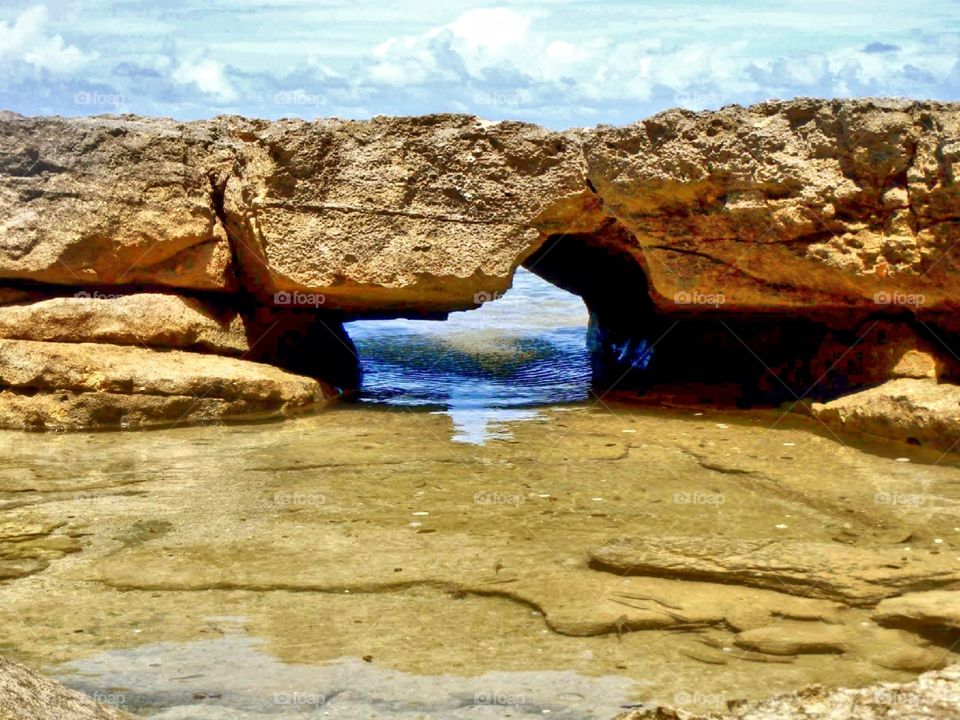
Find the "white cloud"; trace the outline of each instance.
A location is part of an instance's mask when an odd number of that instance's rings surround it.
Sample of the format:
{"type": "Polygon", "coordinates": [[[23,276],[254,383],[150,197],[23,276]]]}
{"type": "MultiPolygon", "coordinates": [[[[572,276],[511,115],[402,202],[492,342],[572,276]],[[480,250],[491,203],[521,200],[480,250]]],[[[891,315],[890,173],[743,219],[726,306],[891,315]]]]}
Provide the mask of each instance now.
{"type": "Polygon", "coordinates": [[[400,86],[425,82],[440,71],[434,51],[425,43],[419,42],[417,38],[407,37],[403,38],[392,38],[374,48],[372,52],[373,62],[369,68],[369,74],[372,80],[390,85],[400,86]]]}
{"type": "Polygon", "coordinates": [[[446,26],[467,51],[492,53],[504,51],[521,44],[526,40],[530,22],[529,18],[515,11],[505,8],[488,8],[467,11],[446,26]]]}
{"type": "Polygon", "coordinates": [[[210,58],[200,57],[180,62],[174,71],[172,77],[175,82],[181,84],[192,84],[204,93],[215,96],[218,100],[231,101],[237,99],[237,93],[225,74],[225,68],[223,64],[210,58]]]}
{"type": "Polygon", "coordinates": [[[584,103],[622,99],[641,101],[649,99],[657,86],[679,90],[693,84],[730,78],[743,73],[745,44],[737,41],[724,44],[696,43],[667,47],[655,37],[617,40],[602,36],[580,38],[576,41],[557,39],[539,30],[529,17],[506,7],[467,11],[448,24],[436,27],[418,36],[395,37],[379,45],[374,52],[376,61],[367,78],[371,82],[385,82],[395,85],[422,85],[454,79],[459,68],[460,79],[487,94],[500,93],[512,98],[526,98],[532,104],[562,101],[584,103]]]}
{"type": "Polygon", "coordinates": [[[10,24],[0,22],[0,58],[7,62],[14,61],[21,61],[57,74],[73,73],[97,57],[95,52],[85,53],[73,45],[67,45],[62,36],[58,34],[47,34],[46,29],[49,19],[45,6],[35,6],[24,11],[10,24]]]}
{"type": "Polygon", "coordinates": [[[374,51],[376,62],[370,73],[371,79],[411,85],[428,82],[434,79],[455,80],[458,72],[475,81],[482,81],[492,73],[509,74],[541,79],[557,79],[563,75],[563,68],[589,60],[589,53],[574,44],[559,41],[551,42],[543,35],[531,33],[531,17],[507,8],[486,8],[467,11],[447,24],[437,26],[420,35],[395,37],[380,44],[374,51]]]}
{"type": "Polygon", "coordinates": [[[541,115],[564,105],[585,116],[597,109],[650,103],[662,106],[681,105],[698,109],[733,102],[750,102],[769,97],[789,97],[797,95],[930,94],[934,88],[951,86],[960,53],[954,43],[947,40],[932,43],[920,38],[895,44],[863,43],[862,36],[852,33],[849,42],[812,50],[798,43],[794,52],[783,52],[780,44],[730,33],[658,33],[657,28],[626,34],[617,28],[598,26],[610,37],[583,32],[558,35],[546,15],[533,16],[504,7],[466,11],[452,21],[416,35],[392,37],[374,50],[375,62],[357,81],[372,88],[380,83],[418,93],[429,93],[432,86],[453,89],[457,96],[447,99],[447,105],[487,113],[491,106],[504,106],[506,116],[526,108],[541,115]],[[917,86],[917,77],[926,78],[929,90],[917,86]]]}
{"type": "Polygon", "coordinates": [[[748,71],[758,89],[766,89],[778,94],[794,93],[843,97],[869,94],[888,95],[922,95],[931,92],[918,85],[918,78],[923,77],[930,86],[946,85],[957,80],[956,74],[957,52],[936,52],[928,43],[914,42],[896,46],[895,50],[877,52],[868,46],[838,47],[822,53],[805,53],[792,56],[762,59],[752,62],[748,71]]]}
{"type": "Polygon", "coordinates": [[[227,111],[265,117],[335,115],[344,117],[458,111],[494,118],[522,119],[558,127],[599,122],[626,123],[676,105],[697,109],[797,95],[848,96],[887,94],[946,99],[960,97],[960,4],[953,9],[939,0],[917,0],[905,17],[897,0],[873,0],[870,7],[824,0],[805,0],[803,10],[756,6],[743,0],[691,0],[681,8],[667,0],[599,0],[584,11],[582,4],[544,0],[486,0],[497,5],[461,11],[443,0],[418,0],[403,8],[387,0],[329,0],[336,12],[309,8],[300,0],[265,6],[246,0],[247,9],[227,4],[186,15],[159,3],[118,3],[107,0],[84,0],[81,13],[73,3],[27,0],[49,5],[0,7],[0,106],[30,113],[102,112],[71,101],[77,92],[124,96],[124,110],[189,118],[227,111]]]}

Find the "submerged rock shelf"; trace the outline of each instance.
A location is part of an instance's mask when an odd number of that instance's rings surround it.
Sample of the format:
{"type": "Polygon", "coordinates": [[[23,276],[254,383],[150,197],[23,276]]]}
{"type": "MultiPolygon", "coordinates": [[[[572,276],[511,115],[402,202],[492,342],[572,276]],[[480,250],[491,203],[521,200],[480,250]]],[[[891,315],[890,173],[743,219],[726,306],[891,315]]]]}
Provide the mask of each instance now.
{"type": "Polygon", "coordinates": [[[416,698],[433,717],[503,716],[503,706],[484,707],[474,693],[518,698],[561,718],[610,718],[628,704],[676,704],[677,693],[689,695],[688,711],[709,711],[817,682],[831,688],[913,680],[916,674],[956,662],[958,517],[957,462],[921,448],[890,456],[882,445],[840,444],[810,418],[787,417],[773,430],[776,412],[671,411],[599,406],[543,410],[541,419],[511,423],[512,438],[477,446],[450,442],[451,420],[447,416],[352,407],[275,424],[188,428],[126,435],[122,444],[108,433],[35,436],[7,431],[0,438],[8,452],[0,465],[0,505],[5,517],[0,549],[9,581],[0,585],[0,623],[7,629],[5,651],[86,692],[123,695],[126,710],[161,717],[219,717],[213,710],[281,713],[273,693],[322,694],[345,717],[417,717],[403,702],[416,698]]]}

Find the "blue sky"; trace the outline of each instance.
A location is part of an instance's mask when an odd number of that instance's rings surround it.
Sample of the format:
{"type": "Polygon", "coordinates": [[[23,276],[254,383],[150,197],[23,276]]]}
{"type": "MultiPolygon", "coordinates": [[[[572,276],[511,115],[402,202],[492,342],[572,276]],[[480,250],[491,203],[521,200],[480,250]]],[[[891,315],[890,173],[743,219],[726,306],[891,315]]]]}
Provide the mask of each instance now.
{"type": "Polygon", "coordinates": [[[472,2],[325,0],[215,0],[193,2],[125,0],[4,0],[0,13],[0,107],[27,114],[79,115],[124,112],[192,119],[230,113],[268,118],[333,116],[363,118],[379,114],[417,114],[443,111],[472,113],[492,119],[515,118],[555,127],[624,124],[676,105],[697,109],[803,95],[838,97],[885,95],[960,100],[960,0],[802,0],[787,3],[691,0],[472,2]]]}

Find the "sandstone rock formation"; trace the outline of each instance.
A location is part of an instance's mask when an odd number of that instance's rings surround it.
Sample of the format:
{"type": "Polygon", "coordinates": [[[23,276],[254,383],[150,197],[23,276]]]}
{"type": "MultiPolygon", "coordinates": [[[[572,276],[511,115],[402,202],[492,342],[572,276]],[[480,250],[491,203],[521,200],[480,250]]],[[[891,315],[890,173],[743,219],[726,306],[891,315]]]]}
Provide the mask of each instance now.
{"type": "Polygon", "coordinates": [[[829,690],[819,686],[810,686],[793,693],[780,695],[755,703],[735,703],[724,712],[699,712],[694,709],[660,706],[643,708],[622,714],[615,720],[708,720],[724,718],[736,718],[740,720],[796,720],[812,718],[824,720],[955,720],[960,717],[960,668],[955,666],[944,670],[925,673],[911,683],[882,683],[863,688],[829,690]]]}
{"type": "Polygon", "coordinates": [[[61,684],[9,659],[0,657],[0,720],[130,720],[132,716],[115,708],[99,703],[82,693],[69,689],[61,684]]]}
{"type": "Polygon", "coordinates": [[[739,539],[690,537],[654,537],[616,540],[590,551],[591,563],[596,567],[625,575],[678,576],[775,590],[808,597],[836,600],[852,605],[871,605],[885,598],[914,590],[938,588],[960,589],[960,572],[953,558],[920,550],[906,551],[902,548],[891,547],[886,550],[864,549],[839,543],[796,542],[769,540],[748,541],[739,539]]]}
{"type": "Polygon", "coordinates": [[[81,290],[76,296],[53,298],[25,304],[0,305],[0,338],[58,342],[100,343],[194,350],[218,354],[239,356],[250,350],[241,318],[236,311],[221,309],[210,303],[168,294],[150,293],[110,296],[101,298],[81,290]]]}
{"type": "Polygon", "coordinates": [[[812,413],[823,422],[851,432],[867,434],[879,437],[891,437],[950,451],[955,449],[960,442],[960,386],[949,384],[939,384],[931,380],[900,378],[870,389],[836,399],[826,403],[813,405],[812,413]]]}
{"type": "MultiPolygon", "coordinates": [[[[463,116],[254,124],[236,130],[239,121],[226,121],[240,137],[236,175],[216,180],[224,187],[226,220],[238,240],[247,270],[272,282],[271,288],[307,289],[327,294],[331,303],[354,310],[448,310],[471,306],[474,292],[505,290],[513,269],[550,236],[563,235],[585,245],[602,244],[619,227],[628,233],[613,243],[644,270],[657,308],[706,310],[697,293],[720,296],[725,311],[859,307],[947,312],[956,305],[956,252],[959,195],[954,180],[960,113],[955,105],[890,101],[799,101],[701,113],[673,110],[624,128],[558,133],[516,123],[487,123],[463,116]]],[[[565,273],[569,285],[589,285],[590,267],[569,267],[565,273]]]]}
{"type": "Polygon", "coordinates": [[[673,110],[625,128],[598,130],[584,142],[588,176],[606,211],[631,232],[640,250],[656,303],[671,305],[677,293],[723,294],[725,308],[773,309],[891,305],[911,294],[925,311],[946,310],[956,305],[958,202],[955,164],[960,158],[960,109],[954,104],[922,104],[894,101],[767,102],[747,108],[729,107],[712,114],[673,110]]]}
{"type": "Polygon", "coordinates": [[[0,340],[0,417],[0,426],[30,429],[71,429],[113,427],[134,427],[218,420],[226,418],[261,418],[287,415],[323,404],[329,397],[329,390],[313,379],[291,374],[268,365],[231,358],[172,350],[163,352],[119,345],[0,340]]]}
{"type": "Polygon", "coordinates": [[[879,623],[910,624],[931,627],[947,628],[960,631],[960,592],[952,591],[928,591],[907,594],[882,601],[874,611],[873,616],[879,623]]]}
{"type": "Polygon", "coordinates": [[[937,346],[935,338],[924,337],[908,323],[868,319],[845,332],[835,330],[824,338],[812,363],[812,371],[819,376],[828,377],[832,375],[850,385],[875,386],[896,378],[934,379],[960,378],[959,363],[944,346],[937,346]]]}
{"type": "Polygon", "coordinates": [[[49,341],[130,343],[211,353],[246,356],[346,388],[356,381],[356,359],[340,322],[357,317],[442,317],[506,289],[520,264],[582,297],[593,314],[595,373],[620,382],[638,366],[686,383],[705,371],[692,349],[710,346],[714,359],[705,382],[735,381],[746,401],[826,399],[896,377],[954,379],[957,371],[960,234],[960,105],[935,102],[801,99],[699,113],[673,109],[626,127],[556,132],[517,122],[488,122],[465,116],[269,122],[227,116],[189,123],[135,117],[31,118],[0,112],[0,304],[0,337],[49,341]],[[123,293],[127,299],[99,305],[46,299],[79,293],[123,293]],[[658,337],[656,357],[644,353],[658,337]]]}
{"type": "Polygon", "coordinates": [[[738,634],[734,642],[738,647],[768,654],[788,656],[802,654],[838,654],[846,651],[846,629],[840,626],[821,623],[792,623],[787,621],[777,626],[770,626],[747,630],[738,634]]]}
{"type": "Polygon", "coordinates": [[[8,515],[8,519],[0,525],[0,581],[26,576],[46,569],[51,561],[80,550],[80,544],[76,538],[57,533],[63,524],[49,521],[26,523],[8,515]]]}
{"type": "Polygon", "coordinates": [[[129,118],[29,118],[2,112],[0,124],[0,278],[27,279],[73,286],[147,283],[189,289],[226,289],[232,285],[231,254],[224,229],[217,219],[207,175],[214,126],[206,123],[185,124],[168,120],[129,118]]]}
{"type": "MultiPolygon", "coordinates": [[[[190,289],[229,288],[232,279],[225,224],[245,272],[264,281],[267,289],[304,289],[327,294],[332,305],[355,310],[443,311],[471,306],[473,293],[506,289],[514,269],[550,235],[603,235],[615,224],[629,233],[622,248],[644,269],[657,307],[675,309],[677,292],[723,294],[723,310],[893,306],[925,311],[948,311],[956,306],[956,252],[960,199],[953,165],[960,157],[960,110],[955,104],[876,100],[795,100],[697,113],[675,109],[623,128],[554,132],[521,123],[490,123],[466,116],[265,122],[232,117],[189,123],[139,118],[26,118],[2,114],[3,276],[78,285],[149,283],[190,289]]],[[[589,276],[589,268],[568,268],[571,283],[589,276]]]]}
{"type": "Polygon", "coordinates": [[[325,294],[326,306],[365,312],[441,312],[474,307],[477,292],[495,293],[508,289],[515,268],[542,242],[534,220],[550,206],[584,191],[581,145],[576,137],[514,122],[489,123],[467,116],[439,115],[414,118],[376,118],[370,121],[340,121],[249,123],[238,130],[236,173],[216,180],[223,188],[226,225],[236,240],[242,271],[264,293],[295,289],[325,294]]]}

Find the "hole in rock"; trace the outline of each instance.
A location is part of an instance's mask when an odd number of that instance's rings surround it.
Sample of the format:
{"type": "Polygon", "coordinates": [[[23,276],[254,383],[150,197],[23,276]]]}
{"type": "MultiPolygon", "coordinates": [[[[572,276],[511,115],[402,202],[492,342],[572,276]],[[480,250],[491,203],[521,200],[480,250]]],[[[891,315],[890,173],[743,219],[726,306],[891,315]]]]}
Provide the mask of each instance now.
{"type": "Polygon", "coordinates": [[[648,384],[653,366],[658,325],[649,293],[648,281],[632,237],[616,222],[607,222],[594,232],[551,235],[524,263],[524,267],[556,285],[582,298],[590,316],[587,339],[594,385],[600,398],[611,389],[638,390],[648,384]]]}
{"type": "Polygon", "coordinates": [[[537,406],[586,400],[591,384],[591,366],[586,344],[588,312],[580,298],[521,268],[515,275],[512,288],[498,298],[491,297],[475,310],[451,313],[447,320],[368,320],[346,323],[347,330],[358,350],[364,372],[359,401],[447,413],[453,419],[456,441],[479,442],[498,435],[497,423],[535,416],[537,406]]]}

